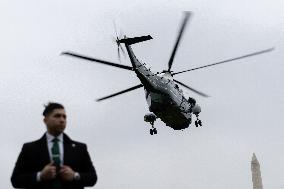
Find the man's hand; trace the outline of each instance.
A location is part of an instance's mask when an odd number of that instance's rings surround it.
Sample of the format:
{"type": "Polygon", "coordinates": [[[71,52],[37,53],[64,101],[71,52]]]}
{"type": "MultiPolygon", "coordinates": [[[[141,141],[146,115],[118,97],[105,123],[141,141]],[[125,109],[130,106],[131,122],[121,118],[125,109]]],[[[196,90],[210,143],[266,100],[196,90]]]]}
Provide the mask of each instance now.
{"type": "Polygon", "coordinates": [[[42,169],[42,171],[40,173],[40,179],[45,181],[54,179],[56,176],[56,168],[53,164],[53,162],[52,162],[48,164],[42,169]]]}
{"type": "Polygon", "coordinates": [[[62,180],[66,181],[70,181],[74,180],[74,176],[75,172],[73,171],[71,167],[65,165],[64,164],[61,168],[59,173],[61,178],[62,178],[62,180]]]}

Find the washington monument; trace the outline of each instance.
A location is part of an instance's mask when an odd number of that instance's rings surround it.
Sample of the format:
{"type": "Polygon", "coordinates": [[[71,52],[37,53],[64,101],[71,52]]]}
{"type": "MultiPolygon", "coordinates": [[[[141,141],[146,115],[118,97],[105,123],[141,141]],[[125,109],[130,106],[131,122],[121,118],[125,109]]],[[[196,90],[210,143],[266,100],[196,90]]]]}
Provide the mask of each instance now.
{"type": "Polygon", "coordinates": [[[261,176],[260,165],[254,153],[253,154],[253,155],[251,163],[252,179],[253,185],[253,189],[263,189],[262,179],[261,176]]]}

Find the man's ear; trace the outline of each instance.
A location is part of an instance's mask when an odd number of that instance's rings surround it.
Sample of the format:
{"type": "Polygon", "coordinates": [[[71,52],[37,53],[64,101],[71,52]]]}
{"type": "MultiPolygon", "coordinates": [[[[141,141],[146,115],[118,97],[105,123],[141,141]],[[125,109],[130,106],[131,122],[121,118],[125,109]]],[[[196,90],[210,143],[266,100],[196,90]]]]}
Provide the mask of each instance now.
{"type": "Polygon", "coordinates": [[[43,119],[44,124],[45,123],[46,125],[47,120],[45,116],[43,119]]]}

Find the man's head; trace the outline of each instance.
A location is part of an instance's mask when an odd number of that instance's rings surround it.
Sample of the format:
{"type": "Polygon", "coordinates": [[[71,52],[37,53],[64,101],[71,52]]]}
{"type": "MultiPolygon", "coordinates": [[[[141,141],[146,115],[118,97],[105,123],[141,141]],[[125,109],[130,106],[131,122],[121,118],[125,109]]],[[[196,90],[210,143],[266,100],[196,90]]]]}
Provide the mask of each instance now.
{"type": "Polygon", "coordinates": [[[58,103],[55,103],[51,102],[46,105],[44,111],[43,110],[44,121],[45,125],[46,123],[48,133],[53,134],[51,135],[57,136],[62,133],[65,129],[66,125],[66,113],[64,109],[64,106],[58,103]]]}

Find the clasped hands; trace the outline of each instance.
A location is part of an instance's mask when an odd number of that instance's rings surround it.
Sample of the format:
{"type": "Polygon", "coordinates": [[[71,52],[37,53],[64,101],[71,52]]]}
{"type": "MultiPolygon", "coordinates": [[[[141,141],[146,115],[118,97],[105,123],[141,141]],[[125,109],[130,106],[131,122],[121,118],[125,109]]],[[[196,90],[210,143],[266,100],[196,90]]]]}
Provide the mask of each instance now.
{"type": "Polygon", "coordinates": [[[57,175],[58,173],[60,177],[63,181],[70,181],[74,180],[74,177],[75,173],[72,169],[71,167],[65,165],[61,166],[59,171],[57,174],[56,169],[56,167],[53,162],[51,162],[44,167],[40,173],[40,179],[46,181],[54,179],[57,175]]]}

